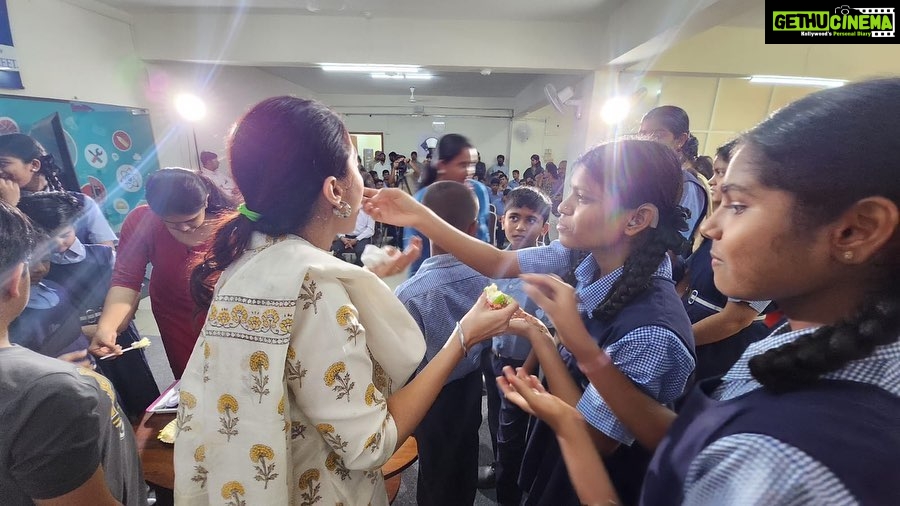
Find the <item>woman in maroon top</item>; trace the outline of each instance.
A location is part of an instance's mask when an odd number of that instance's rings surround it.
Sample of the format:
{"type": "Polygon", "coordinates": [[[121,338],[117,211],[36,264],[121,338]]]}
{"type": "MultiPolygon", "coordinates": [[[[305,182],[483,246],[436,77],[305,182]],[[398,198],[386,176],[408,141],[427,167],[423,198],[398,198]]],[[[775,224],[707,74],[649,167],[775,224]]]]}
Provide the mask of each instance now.
{"type": "Polygon", "coordinates": [[[220,213],[233,210],[233,203],[210,181],[191,171],[179,168],[167,168],[152,174],[146,181],[146,198],[149,205],[136,207],[126,218],[121,229],[119,246],[112,281],[90,350],[94,354],[100,356],[110,353],[121,353],[121,347],[116,344],[116,336],[130,321],[137,307],[147,266],[152,263],[149,288],[152,309],[174,377],[180,378],[188,361],[206,313],[206,308],[195,308],[189,286],[189,266],[194,255],[205,253],[213,222],[220,213]]]}

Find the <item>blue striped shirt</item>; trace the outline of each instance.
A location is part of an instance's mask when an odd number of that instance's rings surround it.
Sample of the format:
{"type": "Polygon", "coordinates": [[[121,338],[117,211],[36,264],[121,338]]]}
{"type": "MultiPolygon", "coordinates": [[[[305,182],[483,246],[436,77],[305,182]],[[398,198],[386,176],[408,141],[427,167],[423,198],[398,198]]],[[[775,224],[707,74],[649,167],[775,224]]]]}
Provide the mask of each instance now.
{"type": "MultiPolygon", "coordinates": [[[[682,394],[686,383],[696,364],[691,353],[672,331],[662,327],[650,325],[636,328],[605,349],[619,369],[647,394],[664,404],[672,402],[682,394]]],[[[575,268],[576,292],[579,299],[579,312],[583,315],[589,314],[601,303],[623,272],[622,267],[593,281],[599,267],[593,257],[588,256],[575,268]]],[[[577,405],[578,409],[590,424],[608,436],[624,444],[630,445],[634,440],[633,436],[615,416],[593,386],[589,385],[577,405]]],[[[571,269],[572,252],[557,241],[553,241],[549,246],[524,249],[518,252],[519,267],[522,272],[540,272],[564,275],[571,269]]],[[[671,260],[666,256],[655,273],[656,276],[672,278],[671,260]]]]}
{"type": "MultiPolygon", "coordinates": [[[[836,476],[825,466],[797,448],[766,435],[743,433],[722,438],[702,450],[690,465],[685,482],[685,504],[700,505],[738,504],[759,505],[850,505],[859,503],[836,476]]],[[[900,395],[900,342],[878,347],[871,356],[850,363],[838,371],[826,374],[823,378],[862,382],[880,387],[896,395],[900,395]]],[[[713,398],[724,400],[733,399],[762,387],[752,376],[749,367],[750,358],[794,340],[803,335],[813,332],[814,328],[778,334],[783,327],[767,338],[750,345],[741,358],[723,378],[723,382],[713,394],[713,398]]]]}
{"type": "MultiPolygon", "coordinates": [[[[454,330],[456,324],[473,306],[483,290],[492,281],[448,254],[429,257],[422,264],[417,273],[397,287],[395,293],[418,324],[426,340],[426,353],[419,370],[438,353],[454,330]]],[[[479,369],[479,355],[490,340],[468,349],[468,357],[461,360],[448,378],[447,383],[461,378],[479,369]]]]}

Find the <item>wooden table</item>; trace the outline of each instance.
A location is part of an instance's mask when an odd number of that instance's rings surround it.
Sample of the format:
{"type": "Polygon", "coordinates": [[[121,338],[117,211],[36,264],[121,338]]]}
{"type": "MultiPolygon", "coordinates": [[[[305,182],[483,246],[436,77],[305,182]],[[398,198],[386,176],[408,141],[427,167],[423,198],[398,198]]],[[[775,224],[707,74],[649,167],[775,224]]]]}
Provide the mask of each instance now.
{"type": "MultiPolygon", "coordinates": [[[[174,489],[174,446],[157,440],[157,436],[162,428],[175,418],[175,414],[146,413],[135,429],[137,447],[141,460],[146,481],[169,490],[174,489]]],[[[393,501],[399,489],[400,481],[400,473],[417,460],[417,443],[414,437],[410,436],[392,456],[382,468],[388,492],[389,499],[393,501]]]]}

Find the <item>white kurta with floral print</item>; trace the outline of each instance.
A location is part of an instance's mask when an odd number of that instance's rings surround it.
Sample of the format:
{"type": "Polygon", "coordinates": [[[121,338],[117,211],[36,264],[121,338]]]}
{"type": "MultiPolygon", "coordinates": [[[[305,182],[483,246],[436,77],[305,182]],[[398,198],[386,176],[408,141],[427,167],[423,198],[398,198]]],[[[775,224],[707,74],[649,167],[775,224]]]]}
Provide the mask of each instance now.
{"type": "Polygon", "coordinates": [[[177,505],[377,505],[388,504],[380,467],[389,459],[397,443],[397,430],[386,406],[386,398],[407,381],[424,355],[425,344],[418,327],[387,286],[371,273],[337,259],[295,235],[274,240],[257,233],[248,251],[224,273],[215,291],[213,302],[181,383],[181,403],[177,417],[179,429],[175,447],[175,496],[177,505]]]}

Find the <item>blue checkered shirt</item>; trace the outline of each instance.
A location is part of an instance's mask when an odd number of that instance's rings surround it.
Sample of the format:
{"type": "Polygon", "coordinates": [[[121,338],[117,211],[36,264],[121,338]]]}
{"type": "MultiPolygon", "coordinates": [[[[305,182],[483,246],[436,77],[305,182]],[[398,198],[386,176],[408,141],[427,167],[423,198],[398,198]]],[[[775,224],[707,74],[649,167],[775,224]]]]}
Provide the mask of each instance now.
{"type": "MultiPolygon", "coordinates": [[[[685,498],[684,504],[699,505],[741,504],[754,505],[851,505],[859,503],[836,476],[825,466],[797,448],[765,435],[743,433],[722,438],[702,450],[690,465],[684,486],[685,498]]],[[[878,386],[900,397],[900,342],[878,347],[871,356],[850,363],[840,370],[822,376],[828,379],[856,381],[878,386]]],[[[794,340],[815,330],[814,328],[782,333],[783,327],[767,338],[750,345],[740,359],[726,375],[712,397],[721,400],[733,399],[762,387],[751,375],[748,363],[750,358],[794,340]]]]}
{"type": "MultiPolygon", "coordinates": [[[[430,257],[423,262],[416,274],[397,287],[395,293],[418,324],[426,340],[426,353],[419,370],[438,353],[454,330],[456,324],[473,306],[483,290],[491,281],[448,253],[430,257]]],[[[488,340],[468,350],[468,356],[459,363],[448,378],[447,383],[461,378],[479,369],[479,354],[490,341],[488,340]]]]}
{"type": "MultiPolygon", "coordinates": [[[[664,404],[671,403],[682,394],[687,381],[696,365],[691,353],[682,342],[670,329],[649,325],[636,328],[605,349],[619,369],[647,394],[664,404]]],[[[582,261],[575,270],[580,314],[586,315],[593,311],[603,300],[622,273],[622,267],[593,281],[599,267],[590,255],[582,261]]],[[[615,416],[593,386],[589,385],[577,405],[578,409],[590,424],[608,436],[624,444],[630,445],[634,440],[633,436],[615,416]]],[[[565,275],[571,268],[571,250],[554,241],[548,246],[518,250],[519,267],[522,272],[539,272],[565,275]]],[[[669,258],[665,257],[654,275],[672,278],[672,267],[669,258]]]]}

